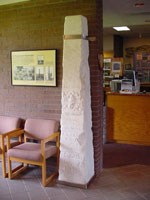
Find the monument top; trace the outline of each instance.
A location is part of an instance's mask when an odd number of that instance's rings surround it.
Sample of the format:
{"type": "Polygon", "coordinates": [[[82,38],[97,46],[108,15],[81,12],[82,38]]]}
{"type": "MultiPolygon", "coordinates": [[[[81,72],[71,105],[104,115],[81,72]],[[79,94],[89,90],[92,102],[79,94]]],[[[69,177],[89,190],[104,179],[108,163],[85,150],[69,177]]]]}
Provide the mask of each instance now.
{"type": "Polygon", "coordinates": [[[81,15],[77,15],[73,16],[66,16],[65,18],[64,35],[78,35],[80,34],[86,36],[88,35],[88,29],[87,22],[87,18],[81,15]]]}

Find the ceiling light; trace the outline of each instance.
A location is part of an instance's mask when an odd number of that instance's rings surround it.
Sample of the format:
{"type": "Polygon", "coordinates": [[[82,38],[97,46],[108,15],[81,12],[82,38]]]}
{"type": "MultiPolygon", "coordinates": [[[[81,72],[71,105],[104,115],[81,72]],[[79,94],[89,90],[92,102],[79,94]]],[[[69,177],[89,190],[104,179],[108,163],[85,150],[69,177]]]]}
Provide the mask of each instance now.
{"type": "Polygon", "coordinates": [[[130,29],[126,26],[123,26],[119,27],[114,27],[112,28],[118,31],[129,31],[130,29]]]}

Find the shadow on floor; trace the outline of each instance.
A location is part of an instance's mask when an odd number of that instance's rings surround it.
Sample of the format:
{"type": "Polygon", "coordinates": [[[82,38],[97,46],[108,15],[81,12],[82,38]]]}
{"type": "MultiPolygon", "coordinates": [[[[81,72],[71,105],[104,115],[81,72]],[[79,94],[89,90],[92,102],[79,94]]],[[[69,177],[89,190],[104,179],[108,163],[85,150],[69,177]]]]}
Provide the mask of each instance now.
{"type": "Polygon", "coordinates": [[[117,167],[125,165],[135,164],[150,165],[150,146],[135,145],[125,144],[107,143],[109,144],[104,144],[103,153],[104,151],[103,158],[103,167],[106,168],[110,168],[117,167]]]}

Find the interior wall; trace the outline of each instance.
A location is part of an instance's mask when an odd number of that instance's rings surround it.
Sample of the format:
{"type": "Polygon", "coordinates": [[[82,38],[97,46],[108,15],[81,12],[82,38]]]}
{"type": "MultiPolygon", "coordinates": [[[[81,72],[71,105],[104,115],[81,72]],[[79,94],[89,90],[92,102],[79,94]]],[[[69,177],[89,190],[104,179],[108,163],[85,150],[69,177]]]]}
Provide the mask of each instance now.
{"type": "Polygon", "coordinates": [[[131,37],[133,38],[124,38],[124,49],[127,48],[132,47],[136,47],[144,45],[150,45],[150,37],[146,37],[136,38],[131,37]]]}
{"type": "Polygon", "coordinates": [[[31,1],[13,5],[9,5],[0,7],[0,83],[0,115],[6,115],[17,116],[25,119],[30,117],[50,119],[48,118],[60,119],[61,109],[61,96],[62,74],[63,32],[65,16],[74,15],[82,15],[88,18],[89,34],[91,36],[96,36],[96,42],[89,42],[90,46],[90,55],[89,59],[91,78],[91,88],[92,110],[93,130],[94,140],[95,174],[99,174],[102,167],[102,107],[103,103],[102,82],[102,70],[99,64],[99,56],[102,52],[103,41],[102,40],[102,0],[57,0],[53,1],[41,0],[33,0],[31,1]],[[34,50],[37,49],[57,49],[57,87],[43,87],[21,86],[11,86],[11,59],[10,54],[12,50],[34,50]]]}
{"type": "Polygon", "coordinates": [[[150,45],[150,37],[145,37],[137,38],[139,37],[135,38],[137,37],[133,38],[133,37],[131,38],[124,38],[124,63],[131,64],[133,67],[133,57],[131,56],[132,57],[128,57],[127,58],[126,53],[127,55],[126,48],[134,48],[146,45],[150,45]]]}
{"type": "Polygon", "coordinates": [[[103,40],[104,52],[107,52],[115,50],[114,49],[114,39],[113,35],[106,35],[108,36],[104,36],[103,40]]]}
{"type": "MultiPolygon", "coordinates": [[[[136,37],[123,37],[123,48],[125,53],[125,49],[128,48],[132,47],[136,47],[144,45],[150,45],[150,37],[140,37],[142,38],[136,37]]],[[[114,40],[113,35],[106,35],[108,36],[104,36],[103,41],[104,55],[106,52],[106,54],[110,52],[113,52],[114,50],[114,46],[113,44],[114,40]]]]}

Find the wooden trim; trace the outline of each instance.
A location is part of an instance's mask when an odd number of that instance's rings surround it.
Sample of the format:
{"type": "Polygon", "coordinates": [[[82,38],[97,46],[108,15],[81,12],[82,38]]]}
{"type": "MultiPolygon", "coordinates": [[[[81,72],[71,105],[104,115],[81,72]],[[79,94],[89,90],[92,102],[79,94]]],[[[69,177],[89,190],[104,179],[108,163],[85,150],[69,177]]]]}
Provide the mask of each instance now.
{"type": "Polygon", "coordinates": [[[80,39],[87,40],[94,42],[92,41],[96,41],[96,37],[94,36],[85,36],[81,34],[77,34],[75,35],[64,35],[63,38],[65,40],[80,39]]]}
{"type": "Polygon", "coordinates": [[[29,164],[35,165],[42,166],[42,161],[35,161],[27,160],[19,158],[13,157],[9,157],[10,160],[13,161],[24,163],[29,164]]]}

